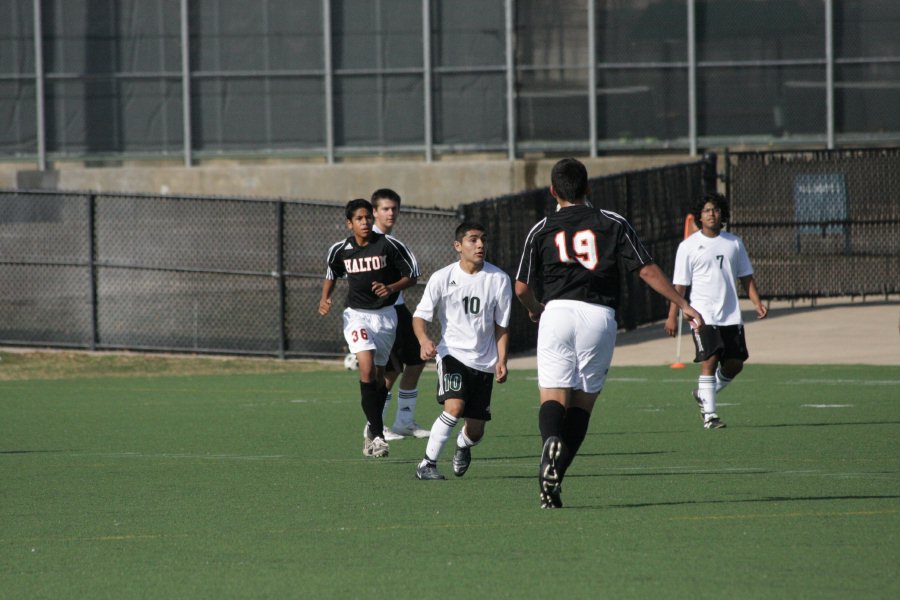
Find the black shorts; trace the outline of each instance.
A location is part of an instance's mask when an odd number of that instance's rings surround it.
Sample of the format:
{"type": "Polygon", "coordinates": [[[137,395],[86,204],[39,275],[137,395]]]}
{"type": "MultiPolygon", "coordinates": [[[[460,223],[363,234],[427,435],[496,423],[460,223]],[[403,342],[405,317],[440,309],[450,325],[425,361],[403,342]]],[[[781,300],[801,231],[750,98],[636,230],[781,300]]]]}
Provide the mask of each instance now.
{"type": "Polygon", "coordinates": [[[466,366],[449,354],[438,362],[438,381],[437,402],[443,405],[447,399],[462,399],[465,403],[463,417],[487,421],[491,420],[490,402],[495,375],[466,366]]]}
{"type": "Polygon", "coordinates": [[[421,349],[412,327],[412,315],[405,304],[395,305],[397,316],[397,324],[396,337],[386,369],[390,372],[402,372],[405,365],[420,365],[427,362],[421,358],[421,349]]]}
{"type": "Polygon", "coordinates": [[[720,360],[735,359],[746,361],[749,356],[746,344],[743,325],[730,325],[726,326],[704,325],[703,327],[693,330],[693,338],[696,351],[694,362],[704,362],[716,354],[720,360]]]}

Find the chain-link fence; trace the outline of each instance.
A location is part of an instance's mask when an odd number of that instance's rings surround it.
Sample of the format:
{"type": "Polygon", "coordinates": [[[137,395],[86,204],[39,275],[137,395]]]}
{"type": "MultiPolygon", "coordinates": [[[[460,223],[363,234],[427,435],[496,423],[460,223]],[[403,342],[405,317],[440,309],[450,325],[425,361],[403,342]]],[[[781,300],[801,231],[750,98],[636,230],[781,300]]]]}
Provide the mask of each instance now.
{"type": "MultiPolygon", "coordinates": [[[[709,155],[706,160],[591,179],[589,196],[595,207],[613,211],[627,218],[635,228],[654,260],[667,272],[671,273],[678,243],[683,239],[684,220],[694,198],[715,187],[715,155],[709,155]]],[[[547,187],[462,206],[465,218],[483,223],[490,233],[489,260],[507,270],[511,277],[515,276],[527,233],[535,223],[554,210],[556,205],[547,187]]],[[[631,329],[641,324],[664,318],[667,312],[666,301],[643,284],[636,275],[623,271],[621,278],[622,300],[617,315],[619,326],[631,329]]],[[[517,352],[536,347],[537,330],[519,303],[514,301],[510,330],[510,351],[517,352]]]]}
{"type": "MultiPolygon", "coordinates": [[[[339,309],[323,319],[317,315],[327,247],[349,235],[342,205],[274,200],[2,191],[0,200],[0,343],[107,349],[164,350],[292,356],[333,356],[344,352],[339,309]]],[[[452,242],[457,212],[406,208],[394,233],[412,248],[423,268],[422,283],[406,292],[409,303],[416,306],[429,273],[455,259],[452,242]]],[[[347,286],[339,281],[336,298],[340,307],[347,286]]]]}
{"type": "Polygon", "coordinates": [[[782,298],[886,294],[900,292],[900,148],[823,151],[768,152],[741,152],[726,155],[726,178],[731,207],[730,230],[743,238],[753,263],[760,291],[765,297],[782,298]]]}
{"type": "MultiPolygon", "coordinates": [[[[322,319],[317,313],[327,247],[348,235],[342,206],[319,202],[20,191],[0,191],[0,343],[102,349],[163,350],[291,356],[337,356],[344,352],[339,309],[322,319]]],[[[821,152],[738,153],[726,155],[726,179],[732,206],[730,229],[745,239],[764,298],[781,298],[899,293],[900,285],[900,149],[821,152]]],[[[468,204],[455,211],[405,208],[395,234],[412,248],[423,270],[418,285],[404,292],[409,306],[416,307],[430,273],[458,259],[452,245],[454,229],[463,217],[486,225],[489,235],[488,259],[514,277],[526,235],[532,225],[555,208],[548,188],[468,204]]],[[[658,264],[670,274],[692,200],[716,185],[715,156],[700,161],[591,179],[590,198],[597,207],[614,211],[629,219],[658,264]]],[[[619,326],[629,328],[666,317],[666,302],[631,274],[623,274],[619,326]]],[[[512,302],[511,351],[534,349],[537,332],[518,302],[512,302]]],[[[338,282],[336,306],[342,306],[347,284],[338,282]]]]}

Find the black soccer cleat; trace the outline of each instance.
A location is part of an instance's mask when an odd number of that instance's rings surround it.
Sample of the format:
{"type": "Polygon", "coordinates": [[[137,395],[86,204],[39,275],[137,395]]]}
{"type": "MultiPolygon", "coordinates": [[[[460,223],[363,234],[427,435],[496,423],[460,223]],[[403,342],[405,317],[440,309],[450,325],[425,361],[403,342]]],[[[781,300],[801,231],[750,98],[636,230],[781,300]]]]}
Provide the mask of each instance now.
{"type": "Polygon", "coordinates": [[[727,424],[717,417],[712,417],[705,420],[704,425],[704,429],[714,429],[725,428],[727,424]]]}
{"type": "Polygon", "coordinates": [[[562,508],[561,493],[561,476],[559,465],[564,449],[564,445],[561,439],[555,436],[547,437],[542,450],[539,472],[539,484],[541,503],[541,508],[562,508]]]}
{"type": "Polygon", "coordinates": [[[471,461],[471,451],[470,447],[460,447],[458,446],[454,454],[452,461],[452,466],[454,474],[458,477],[463,476],[469,468],[471,461]]]}
{"type": "Polygon", "coordinates": [[[445,478],[438,470],[435,464],[426,462],[425,464],[417,467],[415,477],[419,480],[445,480],[445,478]]]}
{"type": "Polygon", "coordinates": [[[553,490],[545,492],[543,490],[540,495],[540,507],[543,509],[549,509],[562,508],[563,506],[561,498],[561,486],[555,486],[553,490]]]}

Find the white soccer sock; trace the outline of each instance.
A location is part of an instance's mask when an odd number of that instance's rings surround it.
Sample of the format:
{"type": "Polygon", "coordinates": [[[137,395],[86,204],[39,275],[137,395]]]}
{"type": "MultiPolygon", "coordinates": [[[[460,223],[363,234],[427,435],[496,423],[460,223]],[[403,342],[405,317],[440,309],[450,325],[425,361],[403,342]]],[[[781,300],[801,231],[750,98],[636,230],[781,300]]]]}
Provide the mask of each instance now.
{"type": "Polygon", "coordinates": [[[728,378],[722,373],[721,366],[718,366],[715,374],[716,382],[716,392],[720,391],[730,384],[733,380],[733,378],[728,378]]]}
{"type": "Polygon", "coordinates": [[[430,434],[426,448],[425,457],[433,462],[437,462],[443,448],[450,436],[454,427],[459,420],[446,412],[442,412],[435,421],[431,428],[430,434]]]}
{"type": "Polygon", "coordinates": [[[706,418],[715,417],[716,403],[716,376],[705,376],[701,375],[698,379],[698,394],[703,403],[703,412],[706,418]]]}
{"type": "Polygon", "coordinates": [[[384,424],[387,422],[387,418],[388,408],[391,402],[392,396],[392,391],[388,390],[382,416],[384,424]]]}
{"type": "Polygon", "coordinates": [[[398,389],[397,408],[395,422],[396,426],[411,427],[414,421],[414,412],[418,394],[417,388],[410,390],[398,389]]]}
{"type": "Polygon", "coordinates": [[[477,445],[478,442],[471,440],[466,434],[465,426],[464,425],[457,437],[456,443],[457,447],[471,447],[477,445]]]}

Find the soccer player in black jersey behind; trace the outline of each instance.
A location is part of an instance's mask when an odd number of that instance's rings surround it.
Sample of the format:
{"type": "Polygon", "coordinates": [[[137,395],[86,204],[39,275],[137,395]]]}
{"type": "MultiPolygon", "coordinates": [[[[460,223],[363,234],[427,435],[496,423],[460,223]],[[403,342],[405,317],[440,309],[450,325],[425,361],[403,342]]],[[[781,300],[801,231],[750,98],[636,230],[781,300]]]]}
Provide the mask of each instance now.
{"type": "Polygon", "coordinates": [[[372,229],[374,221],[372,204],[364,199],[355,199],[348,203],[345,211],[348,227],[352,233],[349,237],[332,245],[327,254],[327,266],[318,311],[323,317],[329,313],[332,305],[332,294],[338,277],[347,277],[349,284],[346,307],[343,314],[343,331],[350,351],[356,354],[358,359],[362,409],[368,421],[363,452],[366,457],[386,457],[390,449],[384,438],[382,413],[387,391],[384,385],[384,370],[396,335],[397,317],[394,305],[401,290],[415,284],[419,273],[415,258],[403,244],[391,236],[375,233],[372,229]]]}
{"type": "Polygon", "coordinates": [[[540,394],[539,427],[543,444],[539,472],[540,503],[542,508],[561,508],[561,481],[586,435],[593,406],[603,386],[612,357],[617,329],[615,313],[620,297],[620,264],[630,271],[637,270],[641,278],[653,289],[682,309],[686,319],[692,320],[694,326],[702,326],[702,318],[675,289],[663,271],[654,263],[631,226],[624,218],[613,212],[596,209],[586,202],[588,179],[585,166],[574,158],[559,160],[552,169],[550,193],[557,201],[557,211],[535,224],[527,236],[516,277],[515,292],[533,320],[539,323],[537,361],[540,394]],[[542,298],[537,298],[534,289],[543,289],[542,298]]]}

